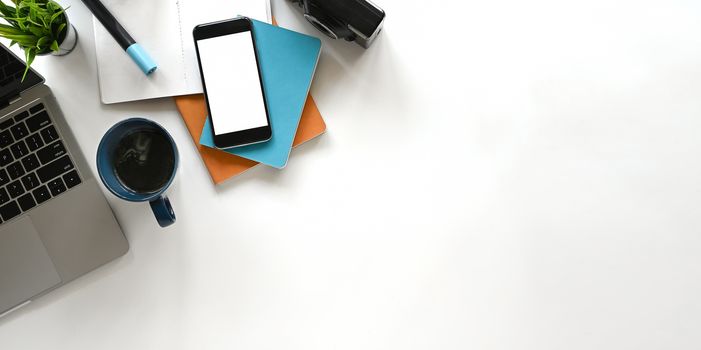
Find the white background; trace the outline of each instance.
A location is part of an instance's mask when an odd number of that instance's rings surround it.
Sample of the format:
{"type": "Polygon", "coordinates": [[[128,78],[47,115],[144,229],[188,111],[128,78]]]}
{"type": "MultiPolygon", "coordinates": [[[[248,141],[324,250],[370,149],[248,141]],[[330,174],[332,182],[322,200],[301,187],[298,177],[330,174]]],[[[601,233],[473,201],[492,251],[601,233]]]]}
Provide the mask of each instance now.
{"type": "MultiPolygon", "coordinates": [[[[180,146],[181,167],[170,193],[179,220],[171,229],[159,229],[148,208],[108,197],[132,245],[128,254],[0,321],[0,349],[531,349],[535,350],[588,349],[697,349],[701,347],[701,43],[701,4],[690,0],[595,0],[584,2],[553,0],[436,1],[376,0],[389,13],[382,35],[370,50],[323,38],[324,45],[312,92],[328,124],[328,133],[292,152],[290,164],[282,171],[261,166],[219,187],[213,186],[171,99],[103,107],[99,102],[90,16],[81,3],[73,0],[69,13],[81,36],[77,50],[65,58],[41,57],[35,66],[47,77],[90,161],[103,132],[116,121],[135,115],[147,116],[166,126],[180,146]]],[[[274,0],[273,10],[282,26],[319,36],[287,1],[274,0]]]]}
{"type": "Polygon", "coordinates": [[[250,129],[267,125],[267,119],[251,32],[240,33],[199,40],[197,45],[208,95],[209,108],[212,113],[213,125],[216,134],[223,134],[250,129]]]}

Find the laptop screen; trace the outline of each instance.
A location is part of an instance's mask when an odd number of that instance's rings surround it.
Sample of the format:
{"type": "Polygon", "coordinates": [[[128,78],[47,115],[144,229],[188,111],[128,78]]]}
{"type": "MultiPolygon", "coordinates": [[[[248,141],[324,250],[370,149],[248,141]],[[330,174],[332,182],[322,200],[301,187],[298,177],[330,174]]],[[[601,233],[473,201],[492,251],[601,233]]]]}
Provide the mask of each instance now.
{"type": "Polygon", "coordinates": [[[23,82],[22,78],[25,68],[25,63],[14,55],[8,48],[0,44],[0,99],[8,97],[14,97],[20,92],[24,91],[35,85],[40,83],[44,80],[37,73],[30,69],[27,74],[23,82]]]}

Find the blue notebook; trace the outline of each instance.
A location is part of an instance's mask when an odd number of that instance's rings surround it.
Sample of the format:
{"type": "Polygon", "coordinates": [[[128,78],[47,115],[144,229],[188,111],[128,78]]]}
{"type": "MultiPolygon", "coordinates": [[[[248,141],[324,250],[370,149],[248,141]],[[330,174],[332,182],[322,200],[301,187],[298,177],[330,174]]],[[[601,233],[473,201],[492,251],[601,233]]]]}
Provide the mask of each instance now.
{"type": "MultiPolygon", "coordinates": [[[[282,168],[286,165],[320,54],[321,44],[320,39],[257,21],[253,19],[253,35],[255,36],[263,84],[266,96],[272,132],[272,138],[267,142],[224,150],[223,151],[278,168],[282,168]]],[[[200,139],[200,144],[211,148],[215,148],[213,141],[210,122],[208,117],[200,139]]]]}

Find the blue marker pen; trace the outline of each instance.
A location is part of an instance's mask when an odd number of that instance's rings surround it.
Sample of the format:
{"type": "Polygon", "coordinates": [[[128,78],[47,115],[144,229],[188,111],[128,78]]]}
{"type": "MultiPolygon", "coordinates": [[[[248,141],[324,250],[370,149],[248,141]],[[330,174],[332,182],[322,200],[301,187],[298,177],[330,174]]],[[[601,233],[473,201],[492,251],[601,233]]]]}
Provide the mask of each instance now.
{"type": "Polygon", "coordinates": [[[82,0],[87,7],[132,59],[147,76],[157,69],[157,65],[144,49],[135,41],[116,19],[99,0],[82,0]]]}

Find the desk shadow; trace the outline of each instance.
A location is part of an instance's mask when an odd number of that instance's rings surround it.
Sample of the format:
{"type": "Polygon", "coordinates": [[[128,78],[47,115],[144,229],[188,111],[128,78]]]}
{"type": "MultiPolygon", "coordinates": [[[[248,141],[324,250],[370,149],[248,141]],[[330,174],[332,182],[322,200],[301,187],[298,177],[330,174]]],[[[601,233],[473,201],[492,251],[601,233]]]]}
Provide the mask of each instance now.
{"type": "MultiPolygon", "coordinates": [[[[68,80],[69,86],[74,86],[85,85],[86,83],[98,85],[97,76],[97,67],[92,56],[87,54],[87,50],[94,50],[93,46],[86,47],[83,41],[90,39],[84,37],[93,33],[89,32],[82,33],[78,32],[78,41],[73,51],[64,56],[55,56],[40,57],[38,58],[56,60],[50,69],[60,71],[64,80],[68,80]]],[[[47,79],[46,84],[51,87],[52,79],[47,79]]]]}
{"type": "MultiPolygon", "coordinates": [[[[272,1],[273,10],[280,26],[319,38],[322,42],[321,55],[311,90],[325,119],[329,120],[336,117],[324,112],[324,95],[335,96],[348,94],[350,100],[357,96],[360,90],[365,100],[348,102],[355,104],[359,103],[391,106],[393,118],[401,117],[410,111],[407,102],[411,99],[409,91],[420,88],[421,79],[411,79],[406,76],[422,68],[404,65],[401,57],[412,54],[409,52],[402,52],[397,46],[397,40],[405,40],[408,33],[402,33],[388,21],[373,44],[367,50],[354,43],[329,38],[304,19],[298,6],[288,1],[272,1]]],[[[409,48],[419,49],[418,45],[409,48]]]]}
{"type": "MultiPolygon", "coordinates": [[[[282,169],[278,169],[267,166],[263,164],[258,165],[242,174],[232,178],[223,183],[215,186],[215,190],[219,194],[230,192],[236,187],[247,182],[256,182],[263,183],[267,186],[275,186],[279,187],[291,185],[297,177],[303,177],[305,173],[294,173],[287,170],[300,164],[304,163],[304,159],[332,146],[333,141],[328,131],[318,137],[302,144],[292,150],[286,167],[282,169]]],[[[310,167],[306,167],[306,171],[315,171],[310,167]]]]}
{"type": "MultiPolygon", "coordinates": [[[[392,30],[384,30],[369,49],[364,49],[353,42],[325,39],[321,56],[311,91],[314,97],[318,97],[319,104],[323,107],[324,95],[339,96],[348,95],[350,106],[359,104],[364,107],[369,106],[382,106],[390,109],[390,114],[383,117],[400,118],[411,113],[410,104],[413,96],[417,95],[416,91],[421,89],[422,81],[409,77],[415,69],[404,64],[402,58],[402,54],[392,42],[392,30]]],[[[325,114],[323,109],[322,113],[327,119],[335,116],[325,114]]]]}
{"type": "Polygon", "coordinates": [[[157,113],[161,113],[165,110],[172,110],[177,112],[174,97],[164,97],[160,98],[151,99],[127,102],[110,104],[102,104],[102,109],[109,111],[114,111],[125,115],[125,117],[138,116],[148,117],[157,113]]]}

